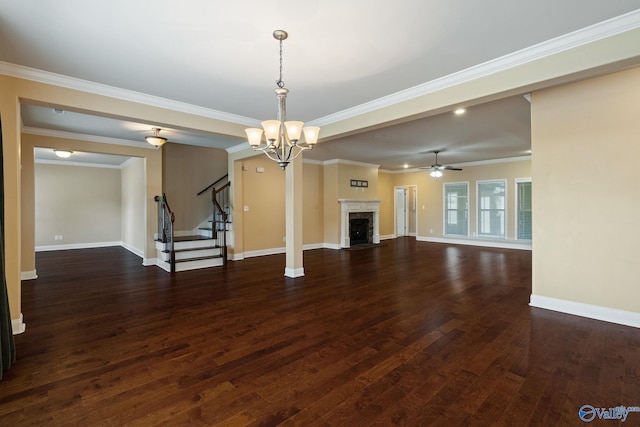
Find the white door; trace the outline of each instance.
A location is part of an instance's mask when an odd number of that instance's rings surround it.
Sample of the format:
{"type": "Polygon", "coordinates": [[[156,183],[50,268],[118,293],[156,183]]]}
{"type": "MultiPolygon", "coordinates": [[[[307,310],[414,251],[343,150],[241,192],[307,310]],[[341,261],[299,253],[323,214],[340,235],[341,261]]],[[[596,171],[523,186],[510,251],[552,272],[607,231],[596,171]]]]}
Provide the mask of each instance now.
{"type": "Polygon", "coordinates": [[[408,235],[407,230],[407,188],[396,188],[396,236],[404,236],[408,235]]]}

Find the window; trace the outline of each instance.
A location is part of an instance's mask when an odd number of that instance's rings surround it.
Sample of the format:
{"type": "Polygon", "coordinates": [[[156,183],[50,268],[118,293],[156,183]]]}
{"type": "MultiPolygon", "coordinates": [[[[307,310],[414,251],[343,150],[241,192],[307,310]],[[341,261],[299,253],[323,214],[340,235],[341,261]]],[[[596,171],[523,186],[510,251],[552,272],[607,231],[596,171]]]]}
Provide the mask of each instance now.
{"type": "Polygon", "coordinates": [[[506,180],[499,180],[497,181],[478,181],[477,186],[478,212],[478,236],[487,237],[506,238],[506,196],[506,180]]]}
{"type": "Polygon", "coordinates": [[[445,235],[453,235],[468,236],[468,183],[444,183],[444,203],[445,235]]]}
{"type": "Polygon", "coordinates": [[[517,239],[524,240],[532,240],[532,209],[531,186],[531,178],[522,178],[520,179],[516,179],[516,213],[517,239]]]}

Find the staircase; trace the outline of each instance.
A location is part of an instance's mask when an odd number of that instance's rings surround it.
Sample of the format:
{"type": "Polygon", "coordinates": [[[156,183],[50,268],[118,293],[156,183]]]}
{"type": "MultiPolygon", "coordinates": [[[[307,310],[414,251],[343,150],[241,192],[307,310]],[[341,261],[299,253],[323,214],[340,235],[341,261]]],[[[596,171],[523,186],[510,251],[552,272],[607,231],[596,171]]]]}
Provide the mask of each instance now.
{"type": "Polygon", "coordinates": [[[226,264],[227,258],[227,233],[231,230],[229,193],[230,183],[228,182],[218,189],[214,188],[216,184],[226,179],[227,174],[197,194],[199,196],[211,188],[211,196],[213,212],[209,219],[199,226],[197,234],[175,237],[173,227],[175,216],[168,203],[165,194],[154,197],[158,204],[158,233],[156,237],[157,266],[170,273],[203,268],[221,266],[226,264]]]}
{"type": "MultiPolygon", "coordinates": [[[[224,262],[221,248],[217,243],[216,239],[205,235],[186,236],[174,237],[175,272],[211,267],[222,266],[224,262]]],[[[167,244],[160,241],[156,241],[156,249],[158,254],[157,265],[166,271],[171,273],[171,251],[167,246],[167,244]]],[[[208,230],[209,236],[212,230],[208,230]]]]}

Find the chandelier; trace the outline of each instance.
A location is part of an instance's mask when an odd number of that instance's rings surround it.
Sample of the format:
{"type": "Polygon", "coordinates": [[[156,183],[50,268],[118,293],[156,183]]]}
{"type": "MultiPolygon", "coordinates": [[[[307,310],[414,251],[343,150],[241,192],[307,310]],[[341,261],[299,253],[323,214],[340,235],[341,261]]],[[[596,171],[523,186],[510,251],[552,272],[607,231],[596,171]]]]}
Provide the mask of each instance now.
{"type": "Polygon", "coordinates": [[[284,171],[290,161],[294,160],[305,150],[311,149],[317,143],[320,127],[303,127],[305,123],[298,121],[287,121],[286,114],[286,98],[289,91],[284,85],[282,78],[283,65],[282,52],[283,40],[287,39],[288,33],[283,30],[277,30],[272,33],[274,38],[279,41],[280,51],[280,71],[279,78],[276,82],[277,86],[275,90],[278,100],[278,114],[276,120],[266,120],[261,123],[262,128],[249,128],[245,130],[250,146],[256,151],[261,151],[272,160],[276,161],[284,171]],[[299,140],[304,132],[304,144],[299,140]],[[264,144],[261,137],[264,132],[265,140],[264,144]]]}

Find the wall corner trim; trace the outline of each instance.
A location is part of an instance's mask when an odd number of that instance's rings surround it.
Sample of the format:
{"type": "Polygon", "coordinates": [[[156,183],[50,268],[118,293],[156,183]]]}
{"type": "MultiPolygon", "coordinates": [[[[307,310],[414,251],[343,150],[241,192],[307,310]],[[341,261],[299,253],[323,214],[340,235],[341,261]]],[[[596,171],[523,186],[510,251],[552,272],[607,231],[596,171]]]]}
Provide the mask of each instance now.
{"type": "Polygon", "coordinates": [[[640,328],[640,313],[632,312],[610,308],[554,298],[537,295],[532,294],[530,298],[530,306],[564,313],[628,326],[640,328]]]}
{"type": "Polygon", "coordinates": [[[21,272],[21,280],[33,280],[38,278],[36,271],[37,270],[34,270],[30,271],[25,271],[21,272]]]}
{"type": "Polygon", "coordinates": [[[284,275],[285,276],[291,278],[296,278],[304,276],[304,268],[298,268],[294,269],[290,268],[285,268],[284,275]]]}
{"type": "Polygon", "coordinates": [[[16,335],[24,333],[26,329],[26,325],[24,322],[23,314],[21,313],[18,319],[12,319],[12,323],[13,335],[16,335]]]}

